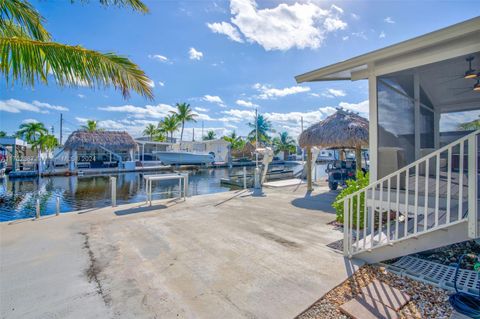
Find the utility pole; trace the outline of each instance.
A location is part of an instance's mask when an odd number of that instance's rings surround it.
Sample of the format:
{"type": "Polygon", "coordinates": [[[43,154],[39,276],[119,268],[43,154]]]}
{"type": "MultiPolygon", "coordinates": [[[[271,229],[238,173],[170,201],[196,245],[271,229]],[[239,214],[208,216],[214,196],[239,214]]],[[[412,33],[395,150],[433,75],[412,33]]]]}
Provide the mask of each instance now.
{"type": "Polygon", "coordinates": [[[60,139],[59,144],[62,145],[63,145],[63,113],[60,113],[60,139]]]}
{"type": "Polygon", "coordinates": [[[258,150],[257,152],[258,146],[258,110],[256,107],[255,112],[255,125],[256,143],[255,147],[256,159],[256,168],[258,168],[258,150]]]}

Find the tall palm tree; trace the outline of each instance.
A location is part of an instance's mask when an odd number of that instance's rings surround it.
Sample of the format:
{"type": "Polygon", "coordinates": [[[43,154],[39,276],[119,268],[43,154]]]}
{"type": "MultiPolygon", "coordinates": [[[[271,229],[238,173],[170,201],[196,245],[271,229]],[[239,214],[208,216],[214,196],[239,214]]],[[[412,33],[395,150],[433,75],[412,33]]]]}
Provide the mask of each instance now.
{"type": "Polygon", "coordinates": [[[170,141],[173,142],[173,133],[178,130],[179,126],[180,126],[180,122],[175,114],[173,114],[166,116],[159,124],[159,129],[167,134],[170,133],[170,141]]]}
{"type": "Polygon", "coordinates": [[[94,120],[87,120],[86,126],[85,124],[84,126],[83,124],[82,129],[88,132],[91,132],[99,131],[103,130],[99,128],[98,125],[98,121],[94,120]]]}
{"type": "Polygon", "coordinates": [[[17,136],[21,137],[27,141],[27,143],[31,144],[33,150],[33,146],[37,144],[39,139],[44,135],[48,134],[48,130],[45,127],[43,123],[35,122],[31,122],[29,123],[25,123],[21,124],[18,131],[17,132],[17,136]]]}
{"type": "Polygon", "coordinates": [[[216,134],[213,130],[209,130],[206,135],[201,138],[204,140],[214,140],[216,138],[216,134]]]}
{"type": "Polygon", "coordinates": [[[196,122],[195,117],[197,117],[197,114],[193,113],[192,108],[191,110],[190,104],[186,103],[176,103],[177,111],[171,111],[172,113],[176,115],[177,119],[181,122],[181,127],[180,142],[182,142],[185,122],[187,122],[191,121],[196,122]]]}
{"type": "MultiPolygon", "coordinates": [[[[0,0],[0,73],[4,76],[7,86],[19,82],[24,85],[33,87],[37,81],[47,84],[54,80],[59,86],[72,86],[107,87],[112,86],[116,89],[120,90],[124,98],[128,98],[132,90],[149,99],[153,99],[153,94],[150,85],[150,80],[140,68],[127,58],[110,52],[104,53],[86,49],[80,46],[74,46],[53,42],[50,34],[43,26],[44,19],[36,9],[26,0],[0,0]]],[[[135,10],[145,13],[149,10],[140,0],[99,0],[102,5],[129,6],[135,10]]]]}
{"type": "Polygon", "coordinates": [[[143,132],[144,137],[145,136],[149,136],[150,140],[152,140],[153,142],[154,137],[160,132],[154,124],[148,124],[145,128],[143,132]]]}
{"type": "Polygon", "coordinates": [[[53,135],[49,134],[45,134],[45,135],[40,136],[38,140],[36,141],[32,147],[33,148],[38,148],[41,152],[48,151],[53,151],[59,144],[57,138],[53,135]]]}
{"type": "Polygon", "coordinates": [[[248,135],[249,140],[252,142],[256,140],[256,133],[257,127],[258,125],[258,138],[259,142],[268,143],[269,143],[271,139],[269,135],[267,134],[270,132],[275,132],[272,127],[272,123],[265,117],[261,114],[258,114],[257,119],[257,125],[256,125],[255,121],[253,122],[248,123],[248,126],[253,129],[252,130],[248,135]]]}
{"type": "Polygon", "coordinates": [[[277,138],[276,136],[273,140],[273,145],[275,149],[275,151],[282,151],[284,154],[284,159],[288,158],[289,153],[297,151],[296,150],[296,144],[294,139],[290,136],[289,136],[288,132],[281,132],[277,138]]]}

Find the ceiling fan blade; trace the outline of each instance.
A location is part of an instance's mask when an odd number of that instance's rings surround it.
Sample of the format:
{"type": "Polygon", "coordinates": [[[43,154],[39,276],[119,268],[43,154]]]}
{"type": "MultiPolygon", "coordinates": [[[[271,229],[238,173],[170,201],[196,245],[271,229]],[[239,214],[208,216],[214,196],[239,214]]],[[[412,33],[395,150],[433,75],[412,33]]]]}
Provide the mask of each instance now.
{"type": "Polygon", "coordinates": [[[439,83],[442,84],[448,83],[452,81],[459,80],[457,79],[462,79],[464,78],[463,74],[462,76],[454,77],[453,77],[448,80],[446,80],[439,83]]]}

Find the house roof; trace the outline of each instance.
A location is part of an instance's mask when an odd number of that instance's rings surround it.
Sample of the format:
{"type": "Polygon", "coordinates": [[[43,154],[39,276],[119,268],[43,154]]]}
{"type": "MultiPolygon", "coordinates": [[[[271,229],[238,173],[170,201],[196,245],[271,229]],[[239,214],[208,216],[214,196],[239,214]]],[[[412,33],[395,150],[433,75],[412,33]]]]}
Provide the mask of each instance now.
{"type": "Polygon", "coordinates": [[[395,59],[401,57],[405,59],[401,64],[396,61],[399,68],[407,69],[428,63],[440,61],[446,58],[451,58],[480,50],[480,17],[474,18],[415,38],[414,38],[337,63],[330,65],[296,76],[295,78],[298,83],[317,81],[354,80],[368,78],[369,65],[387,65],[391,68],[395,59]],[[430,53],[431,50],[441,51],[443,53],[437,57],[430,53]]]}
{"type": "Polygon", "coordinates": [[[100,148],[105,148],[111,151],[133,150],[136,146],[135,140],[126,132],[116,131],[97,131],[93,132],[83,131],[74,131],[68,138],[64,146],[65,150],[75,150],[79,149],[92,150],[100,148]]]}

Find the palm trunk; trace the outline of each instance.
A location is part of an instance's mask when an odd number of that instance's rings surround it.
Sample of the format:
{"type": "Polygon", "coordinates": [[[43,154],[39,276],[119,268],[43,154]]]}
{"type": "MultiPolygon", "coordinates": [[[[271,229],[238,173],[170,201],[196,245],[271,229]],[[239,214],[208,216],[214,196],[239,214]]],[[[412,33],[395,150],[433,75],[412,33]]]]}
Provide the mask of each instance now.
{"type": "Polygon", "coordinates": [[[181,135],[180,139],[180,143],[181,143],[183,139],[184,125],[184,121],[182,121],[181,135]]]}

